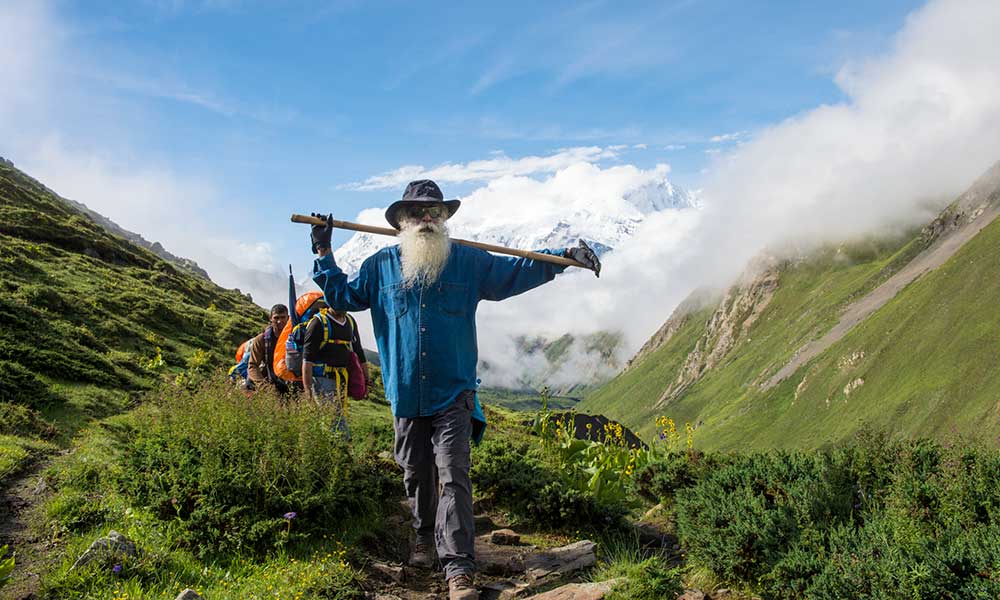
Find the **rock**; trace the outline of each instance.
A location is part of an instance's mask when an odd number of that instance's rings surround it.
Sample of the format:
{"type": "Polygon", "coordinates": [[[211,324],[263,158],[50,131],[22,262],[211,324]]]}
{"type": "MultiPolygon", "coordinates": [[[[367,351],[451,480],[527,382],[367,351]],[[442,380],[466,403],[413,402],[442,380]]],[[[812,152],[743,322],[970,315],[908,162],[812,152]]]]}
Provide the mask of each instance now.
{"type": "Polygon", "coordinates": [[[474,516],[475,531],[480,532],[492,531],[496,526],[489,515],[483,514],[474,516]]]}
{"type": "Polygon", "coordinates": [[[723,600],[730,597],[732,591],[726,588],[721,588],[717,590],[712,594],[713,600],[723,600]]]}
{"type": "Polygon", "coordinates": [[[193,590],[188,588],[179,593],[175,600],[198,600],[202,598],[198,593],[193,590]]]}
{"type": "Polygon", "coordinates": [[[509,529],[501,529],[493,531],[492,532],[489,539],[491,543],[499,545],[520,545],[520,535],[509,529]]]}
{"type": "Polygon", "coordinates": [[[705,594],[698,590],[685,590],[683,594],[676,599],[678,600],[705,600],[705,594]]]}
{"type": "Polygon", "coordinates": [[[405,571],[403,567],[377,562],[373,562],[371,565],[372,570],[388,579],[397,583],[403,582],[405,575],[405,571]]]}
{"type": "Polygon", "coordinates": [[[591,567],[596,564],[596,543],[589,540],[584,540],[562,547],[551,549],[545,552],[530,556],[525,559],[525,566],[528,574],[533,580],[553,575],[560,575],[582,569],[591,567]]]}
{"type": "Polygon", "coordinates": [[[506,579],[492,582],[482,586],[481,600],[510,600],[527,596],[530,592],[530,584],[522,580],[516,579],[506,579]]]}
{"type": "Polygon", "coordinates": [[[130,558],[138,556],[138,551],[136,544],[123,535],[117,532],[112,530],[107,537],[97,539],[91,545],[75,562],[71,568],[71,570],[81,567],[101,557],[125,557],[130,558]]]}
{"type": "Polygon", "coordinates": [[[476,559],[479,570],[486,575],[491,575],[504,576],[524,572],[525,568],[524,560],[519,556],[501,552],[486,550],[486,546],[476,548],[476,559]]]}
{"type": "Polygon", "coordinates": [[[650,521],[657,515],[665,509],[663,503],[660,503],[645,512],[642,521],[650,521]]]}
{"type": "Polygon", "coordinates": [[[533,596],[531,597],[538,600],[600,600],[606,596],[620,580],[615,579],[602,582],[592,583],[576,583],[568,584],[547,592],[533,596]]]}

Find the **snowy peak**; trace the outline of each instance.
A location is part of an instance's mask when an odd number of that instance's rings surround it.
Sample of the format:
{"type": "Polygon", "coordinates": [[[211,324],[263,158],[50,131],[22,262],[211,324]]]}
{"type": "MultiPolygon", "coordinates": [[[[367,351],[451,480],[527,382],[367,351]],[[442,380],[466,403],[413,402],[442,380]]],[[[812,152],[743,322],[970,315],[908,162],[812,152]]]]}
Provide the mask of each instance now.
{"type": "MultiPolygon", "coordinates": [[[[530,198],[492,187],[479,190],[463,200],[462,208],[448,224],[452,237],[522,249],[555,249],[576,246],[577,240],[584,239],[601,254],[612,251],[630,238],[649,215],[670,210],[688,210],[697,207],[697,202],[691,193],[670,183],[659,171],[652,177],[641,177],[615,189],[567,200],[564,190],[549,194],[542,192],[530,198]]],[[[356,273],[363,261],[379,249],[394,243],[392,238],[359,233],[334,252],[336,261],[349,274],[356,273]]],[[[368,210],[361,216],[377,219],[381,211],[368,210]]]]}
{"type": "Polygon", "coordinates": [[[668,209],[680,209],[691,208],[695,206],[695,201],[690,193],[673,185],[668,180],[663,180],[649,182],[625,193],[624,200],[635,207],[644,215],[668,209]]]}

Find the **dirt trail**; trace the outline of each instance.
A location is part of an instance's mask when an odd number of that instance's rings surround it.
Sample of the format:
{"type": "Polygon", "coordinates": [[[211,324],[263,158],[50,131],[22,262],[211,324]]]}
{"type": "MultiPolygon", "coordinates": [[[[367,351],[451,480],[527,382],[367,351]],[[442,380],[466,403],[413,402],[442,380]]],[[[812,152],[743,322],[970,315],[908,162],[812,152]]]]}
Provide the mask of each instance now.
{"type": "Polygon", "coordinates": [[[1000,164],[998,164],[972,186],[956,203],[957,213],[956,219],[961,221],[960,225],[944,233],[929,247],[919,254],[903,268],[867,295],[848,306],[843,313],[839,322],[821,338],[807,343],[797,350],[790,361],[785,365],[761,387],[766,391],[793,374],[801,367],[841,339],[859,323],[894,298],[896,294],[920,276],[942,265],[984,228],[1000,215],[1000,164]]]}
{"type": "Polygon", "coordinates": [[[16,563],[12,581],[0,591],[0,597],[16,600],[29,600],[37,597],[40,583],[40,571],[51,569],[54,563],[51,543],[35,536],[29,525],[29,513],[47,497],[50,491],[42,482],[41,474],[49,464],[49,460],[39,460],[9,482],[0,491],[0,547],[7,544],[15,553],[16,563]]]}

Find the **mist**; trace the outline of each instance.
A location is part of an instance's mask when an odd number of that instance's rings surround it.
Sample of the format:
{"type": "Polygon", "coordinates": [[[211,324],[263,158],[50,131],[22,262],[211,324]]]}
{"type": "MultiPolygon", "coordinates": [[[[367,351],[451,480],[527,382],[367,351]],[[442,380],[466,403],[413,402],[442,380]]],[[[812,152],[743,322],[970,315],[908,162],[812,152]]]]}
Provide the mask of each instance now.
{"type": "Polygon", "coordinates": [[[757,253],[793,247],[800,252],[821,244],[865,234],[886,234],[929,221],[1000,157],[1000,14],[1000,3],[984,0],[937,0],[910,15],[884,55],[842,66],[834,79],[846,98],[842,103],[820,106],[754,133],[750,140],[718,156],[701,189],[702,210],[688,213],[663,213],[646,220],[633,238],[607,256],[600,280],[580,271],[559,277],[554,283],[499,305],[484,305],[480,312],[482,354],[487,357],[504,350],[504,343],[494,341],[510,331],[512,322],[529,331],[580,334],[604,329],[622,331],[626,337],[625,354],[631,355],[668,317],[679,302],[697,287],[729,285],[757,253]]]}

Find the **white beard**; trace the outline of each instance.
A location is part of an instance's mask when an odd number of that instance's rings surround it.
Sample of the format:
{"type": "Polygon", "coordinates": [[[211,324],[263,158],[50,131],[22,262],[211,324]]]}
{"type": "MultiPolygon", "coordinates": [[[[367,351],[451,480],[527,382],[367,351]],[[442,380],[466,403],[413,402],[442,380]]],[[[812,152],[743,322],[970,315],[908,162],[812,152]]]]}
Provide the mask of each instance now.
{"type": "Polygon", "coordinates": [[[398,235],[399,241],[403,283],[405,287],[412,287],[418,284],[427,285],[435,282],[443,270],[449,258],[451,246],[447,228],[444,223],[404,222],[398,235]]]}

